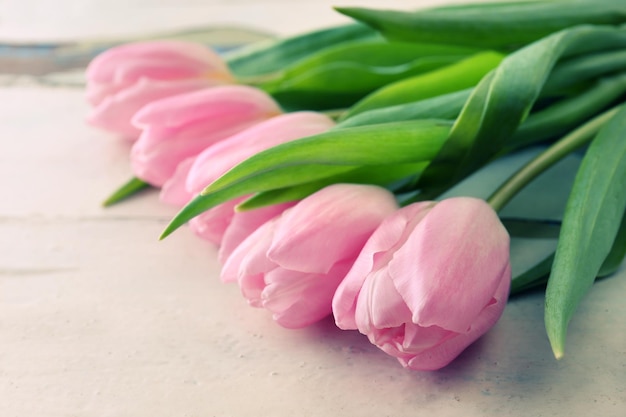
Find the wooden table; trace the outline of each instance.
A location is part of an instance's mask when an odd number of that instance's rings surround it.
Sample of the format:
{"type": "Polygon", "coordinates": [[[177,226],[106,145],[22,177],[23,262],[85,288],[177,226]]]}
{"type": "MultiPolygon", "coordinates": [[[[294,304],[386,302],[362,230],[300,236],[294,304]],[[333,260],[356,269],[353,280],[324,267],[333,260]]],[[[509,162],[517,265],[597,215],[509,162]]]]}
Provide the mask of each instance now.
{"type": "MultiPolygon", "coordinates": [[[[543,328],[543,294],[535,293],[511,301],[497,326],[444,371],[425,373],[407,371],[356,333],[337,330],[330,319],[303,330],[284,330],[273,323],[266,312],[248,307],[235,286],[220,283],[215,249],[183,229],[161,243],[156,239],[175,211],[159,203],[154,191],[109,209],[100,208],[101,199],[129,176],[128,145],[83,123],[87,109],[81,88],[32,76],[0,75],[0,368],[0,417],[14,417],[353,416],[626,416],[626,302],[626,270],[595,285],[571,323],[565,359],[553,360],[543,328]]],[[[19,4],[0,23],[1,40],[71,39],[95,35],[124,36],[155,29],[173,30],[203,22],[253,25],[254,29],[286,34],[339,21],[328,8],[330,1],[219,2],[163,1],[151,9],[138,0],[121,15],[116,12],[123,2],[53,2],[60,8],[67,3],[67,13],[35,24],[51,6],[43,1],[30,22],[19,4]],[[73,29],[62,23],[77,13],[81,18],[73,29]]],[[[566,194],[567,176],[579,162],[572,156],[511,205],[507,213],[516,214],[532,207],[547,216],[558,214],[566,194]]],[[[530,154],[526,154],[489,168],[457,193],[483,195],[530,154]]],[[[386,2],[385,7],[410,6],[412,2],[386,2]]],[[[549,247],[553,242],[535,242],[531,248],[549,247]]],[[[343,2],[347,4],[375,5],[377,1],[343,2]]],[[[518,257],[531,256],[531,249],[518,252],[518,257]]]]}

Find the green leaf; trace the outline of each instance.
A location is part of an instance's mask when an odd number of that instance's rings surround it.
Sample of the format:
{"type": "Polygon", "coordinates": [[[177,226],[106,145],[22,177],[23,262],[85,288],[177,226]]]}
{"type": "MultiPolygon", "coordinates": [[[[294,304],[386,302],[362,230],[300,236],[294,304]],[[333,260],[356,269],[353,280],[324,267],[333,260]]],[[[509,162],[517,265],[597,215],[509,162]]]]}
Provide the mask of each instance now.
{"type": "Polygon", "coordinates": [[[616,25],[626,21],[626,6],[622,0],[577,0],[579,1],[521,2],[491,6],[488,3],[469,7],[430,9],[412,12],[358,8],[336,8],[339,12],[369,25],[389,39],[407,41],[467,45],[476,47],[509,49],[530,43],[557,31],[580,24],[597,24],[616,25]]]}
{"type": "Polygon", "coordinates": [[[286,67],[306,57],[311,54],[342,42],[365,39],[380,38],[378,34],[366,25],[360,24],[349,24],[311,32],[283,39],[255,44],[248,47],[241,48],[225,55],[226,62],[235,75],[241,77],[257,76],[271,73],[282,70],[286,67]]]}
{"type": "Polygon", "coordinates": [[[201,194],[182,209],[165,230],[161,237],[165,237],[192,218],[213,207],[234,198],[251,194],[303,184],[342,174],[361,167],[380,167],[381,163],[392,167],[396,165],[415,164],[428,161],[437,153],[449,131],[451,125],[449,121],[433,120],[420,120],[420,121],[396,123],[392,125],[377,125],[332,131],[286,143],[264,151],[249,158],[233,168],[205,189],[201,194]]]}
{"type": "Polygon", "coordinates": [[[411,64],[415,60],[421,58],[444,57],[464,57],[479,52],[474,48],[455,46],[398,42],[389,42],[382,39],[346,42],[322,50],[312,54],[290,66],[283,69],[283,78],[288,79],[303,75],[312,70],[331,64],[343,62],[357,63],[364,66],[383,69],[390,68],[385,71],[395,73],[403,70],[395,67],[411,64]]]}
{"type": "Polygon", "coordinates": [[[549,274],[554,260],[554,252],[552,252],[541,261],[523,273],[518,276],[513,278],[511,283],[510,294],[513,295],[518,295],[523,292],[542,287],[547,283],[549,274]]]}
{"type": "Polygon", "coordinates": [[[576,308],[592,284],[609,252],[617,235],[626,206],[626,141],[623,140],[626,129],[626,105],[606,123],[590,146],[577,173],[566,208],[554,262],[546,290],[545,323],[548,336],[555,356],[559,358],[563,356],[567,326],[576,308]]]}
{"type": "Polygon", "coordinates": [[[582,82],[595,79],[599,77],[613,75],[620,72],[622,73],[626,71],[626,51],[620,50],[612,50],[607,52],[600,52],[587,54],[568,59],[558,64],[551,73],[542,92],[542,95],[549,95],[558,93],[582,82]]]}
{"type": "Polygon", "coordinates": [[[291,109],[323,109],[345,107],[352,105],[359,99],[374,90],[389,83],[449,65],[458,61],[474,51],[464,48],[439,45],[430,45],[377,41],[351,42],[325,49],[287,68],[277,77],[259,85],[263,89],[279,101],[283,107],[291,109]]]}
{"type": "Polygon", "coordinates": [[[456,118],[461,110],[465,102],[471,93],[471,89],[467,89],[456,92],[441,95],[434,97],[416,101],[411,103],[403,104],[366,111],[346,119],[335,126],[334,129],[338,129],[361,126],[394,122],[406,121],[429,118],[444,119],[451,120],[456,118]]]}
{"type": "Polygon", "coordinates": [[[256,154],[232,169],[207,187],[203,193],[209,193],[246,179],[255,177],[262,173],[286,167],[311,164],[337,166],[389,165],[429,161],[438,151],[451,126],[450,121],[440,120],[419,120],[389,124],[358,127],[331,131],[285,143],[256,154]]]}
{"type": "Polygon", "coordinates": [[[613,77],[601,79],[590,88],[570,98],[560,100],[548,107],[537,112],[531,113],[507,143],[507,148],[515,149],[565,134],[591,117],[606,108],[626,92],[626,72],[613,77]]]}
{"type": "Polygon", "coordinates": [[[514,218],[500,218],[503,224],[511,237],[524,238],[541,238],[543,239],[558,238],[560,230],[560,221],[538,219],[514,218]]]}
{"type": "Polygon", "coordinates": [[[517,51],[506,57],[496,69],[483,78],[467,101],[440,153],[422,175],[419,185],[424,191],[424,198],[428,199],[440,194],[488,162],[502,149],[521,123],[525,120],[541,92],[546,80],[559,59],[591,52],[626,46],[626,30],[606,27],[581,26],[556,33],[517,51]]]}
{"type": "MultiPolygon", "coordinates": [[[[536,288],[543,287],[547,284],[554,259],[555,252],[553,251],[541,261],[523,273],[517,276],[512,279],[510,294],[513,296],[536,288]]],[[[618,270],[626,255],[626,214],[622,219],[619,230],[608,255],[605,259],[597,275],[596,279],[606,278],[618,270]]],[[[504,219],[503,220],[504,224],[507,225],[504,219]]],[[[507,230],[511,230],[507,226],[507,230]]]]}
{"type": "Polygon", "coordinates": [[[623,261],[626,256],[626,212],[623,217],[618,231],[610,252],[604,261],[598,273],[598,277],[606,277],[618,270],[623,261]]]}
{"type": "Polygon", "coordinates": [[[469,88],[475,86],[483,76],[498,65],[504,56],[494,52],[484,52],[472,56],[450,65],[427,73],[407,78],[390,84],[375,91],[353,106],[342,119],[345,120],[365,111],[385,107],[413,102],[469,88]]]}
{"type": "Polygon", "coordinates": [[[302,199],[315,192],[329,185],[337,183],[360,183],[376,185],[392,188],[392,184],[399,181],[412,176],[418,176],[421,171],[425,168],[427,162],[413,164],[406,164],[371,166],[353,169],[347,172],[291,187],[271,190],[259,193],[254,195],[237,206],[237,210],[247,210],[254,209],[269,205],[302,199]]]}
{"type": "Polygon", "coordinates": [[[134,177],[120,187],[109,196],[102,204],[105,208],[113,205],[136,194],[145,189],[152,187],[147,183],[138,178],[134,177]]]}

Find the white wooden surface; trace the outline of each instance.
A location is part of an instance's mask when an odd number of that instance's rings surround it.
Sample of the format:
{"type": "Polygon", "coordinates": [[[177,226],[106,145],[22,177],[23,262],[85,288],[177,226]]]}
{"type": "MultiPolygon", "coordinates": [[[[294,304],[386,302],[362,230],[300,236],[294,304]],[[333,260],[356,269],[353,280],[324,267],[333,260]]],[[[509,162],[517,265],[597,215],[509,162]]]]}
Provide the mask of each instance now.
{"type": "MultiPolygon", "coordinates": [[[[511,301],[497,326],[448,368],[432,374],[406,371],[356,333],[338,331],[329,320],[300,331],[286,330],[276,326],[265,312],[248,307],[236,288],[219,283],[215,249],[183,229],[161,243],[156,238],[175,211],[158,203],[154,192],[107,210],[100,208],[102,198],[129,176],[126,145],[82,123],[87,109],[81,90],[18,83],[0,88],[0,415],[4,417],[343,416],[626,416],[626,338],[625,317],[626,271],[595,285],[571,324],[565,359],[554,361],[543,330],[543,297],[539,293],[511,301]]],[[[326,1],[221,2],[163,1],[143,15],[117,14],[125,2],[101,1],[14,2],[5,0],[0,17],[0,39],[57,39],[167,28],[228,20],[286,34],[334,22],[326,1]],[[81,17],[73,27],[64,24],[74,15],[81,17]]],[[[551,190],[535,187],[542,197],[538,202],[518,201],[509,212],[531,206],[557,213],[566,187],[558,182],[577,162],[572,158],[550,175],[551,190]]],[[[512,167],[507,163],[493,168],[467,189],[479,194],[512,167]]],[[[151,2],[135,0],[127,10],[137,11],[151,2]]],[[[347,4],[375,5],[375,1],[343,1],[347,4]]],[[[385,2],[390,7],[413,2],[385,2]]]]}

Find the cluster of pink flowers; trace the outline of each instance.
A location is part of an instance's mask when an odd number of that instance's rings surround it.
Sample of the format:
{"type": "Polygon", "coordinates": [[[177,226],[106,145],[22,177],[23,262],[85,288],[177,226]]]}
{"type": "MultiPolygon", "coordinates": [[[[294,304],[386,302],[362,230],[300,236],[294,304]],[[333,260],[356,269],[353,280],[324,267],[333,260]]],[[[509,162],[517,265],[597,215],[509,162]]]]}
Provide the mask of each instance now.
{"type": "MultiPolygon", "coordinates": [[[[298,201],[242,212],[234,209],[245,197],[212,208],[189,222],[195,233],[219,246],[219,259],[223,265],[221,280],[237,283],[250,305],[268,309],[277,323],[290,329],[309,325],[331,314],[341,329],[358,329],[374,344],[410,369],[427,370],[442,368],[497,322],[506,304],[510,282],[509,237],[495,212],[482,200],[463,197],[434,202],[422,202],[399,208],[393,193],[373,185],[334,184],[298,201]]],[[[135,176],[161,189],[160,200],[180,207],[235,165],[256,153],[276,145],[327,131],[335,123],[323,114],[306,111],[285,114],[271,96],[258,89],[238,84],[218,55],[201,45],[176,42],[150,42],[118,46],[98,56],[88,68],[88,99],[94,108],[87,121],[134,141],[130,157],[135,176]]]]}

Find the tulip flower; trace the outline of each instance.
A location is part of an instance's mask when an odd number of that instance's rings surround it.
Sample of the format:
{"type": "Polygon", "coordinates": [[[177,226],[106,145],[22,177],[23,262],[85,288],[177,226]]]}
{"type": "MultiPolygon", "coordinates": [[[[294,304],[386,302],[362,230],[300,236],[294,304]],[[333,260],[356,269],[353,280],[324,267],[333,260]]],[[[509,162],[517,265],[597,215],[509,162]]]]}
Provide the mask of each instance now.
{"type": "Polygon", "coordinates": [[[265,308],[272,312],[274,321],[287,328],[303,327],[319,320],[331,313],[331,301],[335,290],[350,268],[366,241],[383,219],[395,211],[397,207],[393,194],[383,188],[367,185],[334,184],[321,190],[302,200],[273,219],[265,223],[243,241],[227,259],[220,278],[226,282],[237,281],[244,296],[252,306],[265,308]]]}
{"type": "Polygon", "coordinates": [[[178,165],[187,159],[196,156],[206,148],[269,118],[281,113],[279,106],[272,98],[261,90],[246,86],[234,85],[210,88],[159,100],[144,107],[133,119],[134,124],[143,129],[141,136],[133,145],[131,153],[131,162],[135,176],[159,188],[173,176],[178,165]]]}
{"type": "Polygon", "coordinates": [[[385,220],[370,238],[345,279],[339,286],[333,300],[333,311],[336,323],[341,329],[357,329],[379,348],[398,359],[405,367],[418,370],[435,370],[447,365],[468,346],[494,325],[503,312],[507,299],[511,276],[509,257],[509,236],[493,209],[482,200],[472,198],[460,197],[441,201],[416,203],[401,209],[385,220]]]}
{"type": "Polygon", "coordinates": [[[93,108],[87,119],[92,125],[117,133],[130,140],[136,140],[141,130],[131,124],[132,117],[143,107],[156,100],[213,86],[234,83],[234,79],[226,65],[214,51],[200,44],[180,41],[153,41],[126,44],[109,49],[92,60],[87,69],[87,98],[93,108]]]}
{"type": "MultiPolygon", "coordinates": [[[[333,127],[335,123],[328,117],[320,113],[305,111],[280,115],[262,122],[207,148],[197,156],[180,164],[174,176],[164,184],[161,194],[161,200],[174,205],[183,205],[231,168],[251,156],[271,147],[293,140],[321,133],[333,127]]],[[[234,207],[246,198],[242,197],[210,209],[190,221],[191,228],[198,235],[216,244],[223,244],[220,253],[220,259],[225,259],[241,240],[263,223],[293,204],[283,204],[273,207],[235,214],[234,207]],[[226,233],[235,218],[240,218],[235,223],[237,232],[226,233]]]]}

